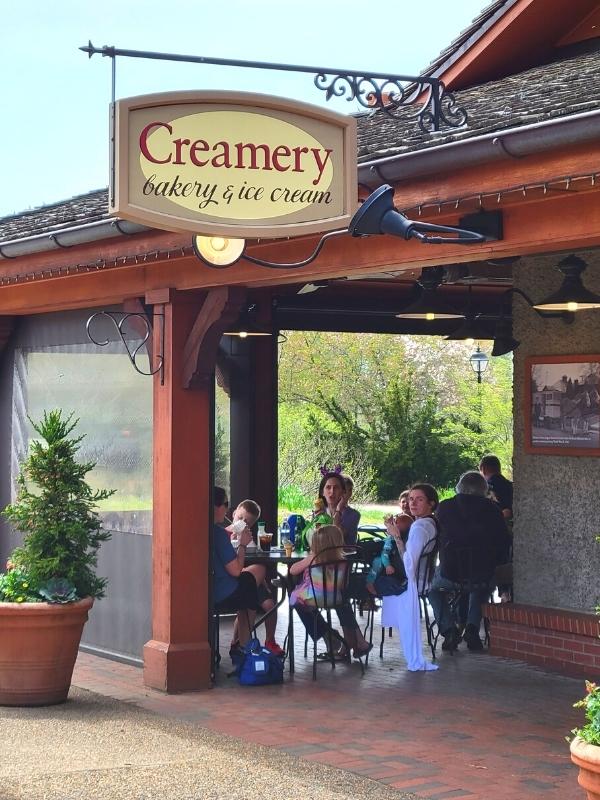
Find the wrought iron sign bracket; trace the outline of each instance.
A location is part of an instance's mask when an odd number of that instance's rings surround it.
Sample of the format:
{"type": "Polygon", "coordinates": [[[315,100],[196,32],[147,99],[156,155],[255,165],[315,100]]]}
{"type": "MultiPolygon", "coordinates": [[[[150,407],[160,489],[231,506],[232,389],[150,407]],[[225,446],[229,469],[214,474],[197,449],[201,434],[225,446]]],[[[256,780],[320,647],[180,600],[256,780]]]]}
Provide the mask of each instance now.
{"type": "Polygon", "coordinates": [[[97,48],[89,40],[88,45],[78,48],[90,56],[98,54],[112,59],[112,100],[115,101],[115,69],[116,57],[123,57],[182,62],[267,70],[273,70],[313,74],[315,87],[324,92],[327,100],[337,97],[356,102],[369,111],[379,110],[391,118],[407,117],[407,109],[414,106],[417,110],[411,116],[417,119],[420,129],[426,133],[440,130],[443,126],[453,128],[462,127],[467,121],[467,114],[464,108],[457,106],[454,97],[437,77],[423,76],[391,75],[387,73],[367,73],[344,69],[274,63],[125,49],[108,46],[97,48]]]}
{"type": "Polygon", "coordinates": [[[87,321],[86,326],[87,335],[91,342],[100,347],[108,346],[110,339],[98,340],[91,333],[92,324],[101,317],[105,317],[111,320],[125,348],[128,357],[134,369],[140,374],[146,376],[160,375],[160,383],[164,386],[164,353],[165,317],[164,313],[154,311],[153,318],[157,318],[159,329],[159,352],[155,354],[156,368],[145,371],[137,365],[137,358],[141,350],[147,343],[152,333],[152,326],[146,314],[137,312],[132,313],[100,311],[91,315],[87,321]],[[142,328],[141,341],[132,351],[125,337],[124,325],[133,318],[138,322],[142,328]]]}

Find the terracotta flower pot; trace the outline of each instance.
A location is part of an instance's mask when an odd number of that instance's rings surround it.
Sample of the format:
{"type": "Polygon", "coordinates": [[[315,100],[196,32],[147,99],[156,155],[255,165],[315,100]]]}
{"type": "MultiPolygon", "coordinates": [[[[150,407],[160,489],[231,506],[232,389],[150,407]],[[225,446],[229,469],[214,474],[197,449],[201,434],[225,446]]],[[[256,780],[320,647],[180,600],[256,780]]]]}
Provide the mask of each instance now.
{"type": "Polygon", "coordinates": [[[600,800],[600,746],[589,744],[577,736],[570,744],[571,758],[574,763],[580,768],[578,779],[579,784],[587,793],[588,800],[600,800]]]}
{"type": "Polygon", "coordinates": [[[0,602],[0,705],[21,706],[49,705],[64,702],[67,697],[83,628],[94,599],[89,597],[69,604],[25,603],[20,604],[0,602]]]}

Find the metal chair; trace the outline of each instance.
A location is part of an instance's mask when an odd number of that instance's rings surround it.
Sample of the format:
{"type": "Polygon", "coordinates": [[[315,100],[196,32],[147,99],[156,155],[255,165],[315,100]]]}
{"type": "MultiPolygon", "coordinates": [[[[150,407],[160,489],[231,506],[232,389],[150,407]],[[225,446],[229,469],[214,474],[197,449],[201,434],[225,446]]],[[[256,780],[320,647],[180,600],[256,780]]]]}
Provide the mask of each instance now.
{"type": "MultiPolygon", "coordinates": [[[[452,589],[439,589],[449,595],[447,600],[451,613],[455,618],[458,614],[461,604],[468,595],[473,592],[490,593],[490,584],[492,577],[484,577],[484,573],[493,576],[494,570],[494,554],[489,547],[462,547],[460,548],[452,548],[455,572],[459,579],[453,581],[457,586],[452,589]]],[[[489,623],[488,617],[483,617],[485,638],[484,643],[489,647],[490,640],[489,623]]],[[[448,651],[452,656],[460,643],[460,636],[453,646],[448,651]]]]}
{"type": "MultiPolygon", "coordinates": [[[[432,654],[432,660],[436,659],[436,649],[439,632],[436,621],[431,613],[427,598],[427,593],[436,568],[438,557],[438,538],[437,536],[425,543],[420,553],[417,569],[417,587],[419,603],[420,618],[424,618],[428,645],[432,654]]],[[[383,658],[383,651],[386,634],[386,629],[382,625],[382,632],[380,646],[380,658],[383,658]]],[[[388,638],[392,638],[392,628],[388,629],[388,638]]]]}
{"type": "MultiPolygon", "coordinates": [[[[334,638],[331,616],[331,611],[343,608],[347,603],[346,596],[351,570],[351,565],[347,558],[328,560],[328,554],[334,555],[339,553],[339,548],[328,548],[317,555],[321,557],[325,556],[325,560],[317,563],[311,563],[309,567],[309,577],[313,601],[314,615],[313,640],[313,680],[316,680],[318,627],[318,618],[324,611],[327,625],[327,639],[329,658],[332,668],[335,669],[334,638]]],[[[344,555],[351,555],[356,552],[356,548],[344,548],[344,555]]],[[[338,635],[347,647],[344,639],[338,635]]],[[[361,668],[365,671],[361,659],[361,668]]]]}

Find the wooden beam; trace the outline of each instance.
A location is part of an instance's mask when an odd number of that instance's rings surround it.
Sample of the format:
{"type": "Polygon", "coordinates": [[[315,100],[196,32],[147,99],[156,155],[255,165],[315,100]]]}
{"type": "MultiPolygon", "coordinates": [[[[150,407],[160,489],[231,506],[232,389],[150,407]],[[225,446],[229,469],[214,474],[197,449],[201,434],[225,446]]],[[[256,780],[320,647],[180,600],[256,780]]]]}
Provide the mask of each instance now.
{"type": "MultiPolygon", "coordinates": [[[[120,303],[127,297],[145,296],[148,292],[171,286],[179,290],[214,288],[221,285],[256,288],[341,277],[358,277],[381,271],[417,272],[424,267],[535,253],[541,254],[598,247],[600,243],[600,189],[596,186],[585,191],[551,192],[505,206],[504,240],[472,246],[430,246],[389,236],[374,236],[363,239],[343,237],[327,242],[318,258],[306,267],[296,270],[270,270],[241,261],[226,270],[215,270],[202,266],[195,257],[187,256],[131,266],[121,266],[72,276],[0,286],[0,312],[4,314],[28,314],[100,306],[110,303],[120,303]]],[[[316,240],[302,240],[272,243],[249,250],[268,259],[281,262],[294,261],[310,252],[316,240]]],[[[459,210],[430,216],[430,220],[455,225],[463,211],[459,210]]]]}

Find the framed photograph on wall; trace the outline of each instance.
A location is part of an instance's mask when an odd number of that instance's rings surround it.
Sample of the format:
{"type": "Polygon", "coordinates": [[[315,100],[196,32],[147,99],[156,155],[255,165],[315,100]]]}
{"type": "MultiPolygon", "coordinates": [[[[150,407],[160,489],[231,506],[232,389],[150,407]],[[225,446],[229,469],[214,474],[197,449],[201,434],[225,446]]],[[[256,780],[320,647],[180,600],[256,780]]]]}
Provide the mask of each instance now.
{"type": "Polygon", "coordinates": [[[600,456],[600,355],[534,356],[526,358],[525,393],[525,452],[532,453],[572,456],[600,456]]]}

